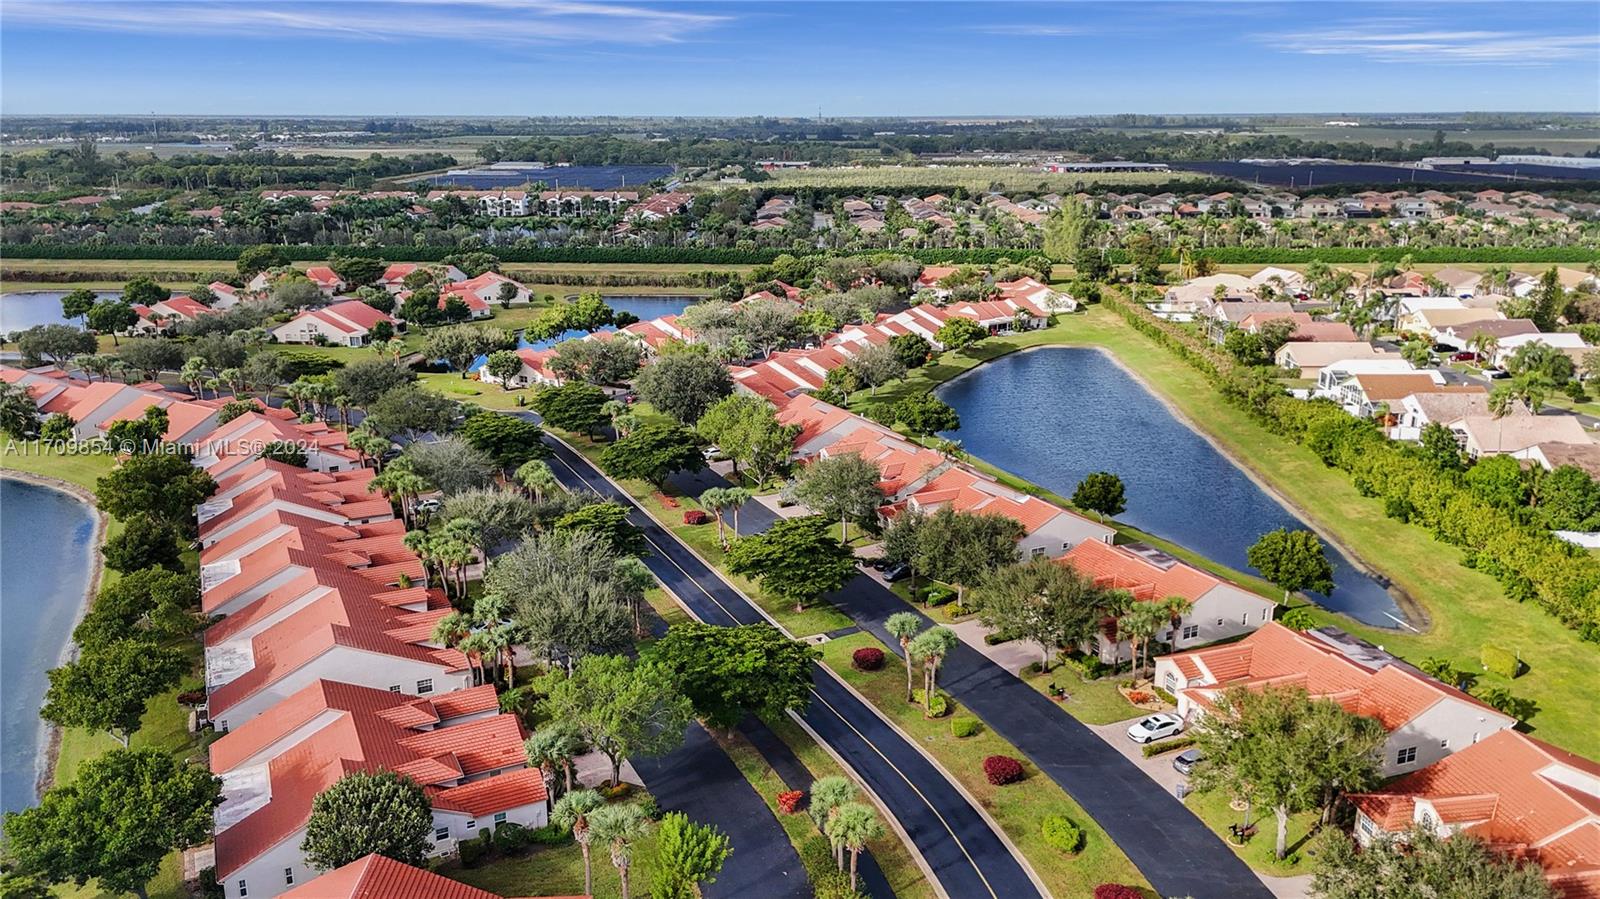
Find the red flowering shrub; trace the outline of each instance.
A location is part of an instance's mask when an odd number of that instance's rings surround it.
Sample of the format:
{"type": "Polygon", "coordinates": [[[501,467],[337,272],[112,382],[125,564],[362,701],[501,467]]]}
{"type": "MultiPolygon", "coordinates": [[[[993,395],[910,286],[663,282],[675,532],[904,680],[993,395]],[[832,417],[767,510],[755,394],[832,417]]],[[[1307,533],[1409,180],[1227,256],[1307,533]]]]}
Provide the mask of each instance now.
{"type": "Polygon", "coordinates": [[[707,512],[697,509],[686,510],[683,514],[683,523],[691,525],[700,525],[709,523],[713,518],[707,512]]]}
{"type": "Polygon", "coordinates": [[[793,814],[797,812],[800,803],[804,797],[804,792],[799,790],[790,790],[779,793],[776,798],[780,810],[786,814],[793,814]]]}
{"type": "Polygon", "coordinates": [[[1107,883],[1096,887],[1093,894],[1094,899],[1143,899],[1143,894],[1136,888],[1130,886],[1107,883]]]}
{"type": "Polygon", "coordinates": [[[1014,783],[1023,779],[1024,770],[1020,761],[1011,757],[996,755],[987,757],[983,763],[983,770],[989,783],[993,785],[1004,785],[1014,783]]]}
{"type": "Polygon", "coordinates": [[[1153,694],[1143,691],[1130,691],[1127,695],[1128,700],[1135,704],[1142,704],[1151,702],[1153,698],[1153,694]]]}
{"type": "Polygon", "coordinates": [[[874,647],[864,647],[853,651],[852,658],[854,667],[863,671],[875,671],[881,669],[885,662],[885,653],[881,649],[874,647]]]}

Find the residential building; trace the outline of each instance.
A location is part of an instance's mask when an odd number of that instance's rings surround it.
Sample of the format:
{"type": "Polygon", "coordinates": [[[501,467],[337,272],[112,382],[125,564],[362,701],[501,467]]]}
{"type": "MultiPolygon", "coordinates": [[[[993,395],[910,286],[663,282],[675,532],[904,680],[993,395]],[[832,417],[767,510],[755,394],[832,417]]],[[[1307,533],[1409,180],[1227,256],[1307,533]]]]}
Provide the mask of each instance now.
{"type": "Polygon", "coordinates": [[[372,331],[382,322],[397,330],[400,325],[396,319],[358,300],[348,300],[321,308],[302,311],[288,322],[272,330],[272,335],[278,342],[307,344],[324,343],[340,346],[360,347],[368,344],[372,338],[372,331]]]}
{"type": "Polygon", "coordinates": [[[1513,457],[1533,461],[1549,472],[1564,466],[1576,467],[1600,481],[1600,445],[1592,442],[1574,443],[1551,442],[1535,444],[1510,453],[1513,457]]]}
{"type": "Polygon", "coordinates": [[[1456,432],[1465,452],[1472,458],[1504,454],[1513,455],[1539,444],[1554,443],[1581,444],[1594,442],[1576,417],[1568,415],[1513,414],[1496,417],[1492,415],[1470,415],[1448,425],[1456,432]]]}
{"type": "Polygon", "coordinates": [[[1500,730],[1423,769],[1414,771],[1374,792],[1351,795],[1357,814],[1354,836],[1365,846],[1380,836],[1402,839],[1415,826],[1444,837],[1465,834],[1514,861],[1530,861],[1541,866],[1556,894],[1566,899],[1593,899],[1600,896],[1600,764],[1512,730],[1500,730]]]}
{"type": "Polygon", "coordinates": [[[1309,341],[1292,340],[1279,348],[1274,357],[1275,363],[1282,368],[1299,369],[1302,378],[1317,379],[1324,368],[1346,362],[1365,359],[1400,359],[1399,354],[1379,348],[1370,343],[1359,341],[1309,341]]]}
{"type": "MultiPolygon", "coordinates": [[[[279,895],[284,899],[503,899],[498,895],[376,854],[372,854],[326,873],[309,882],[295,887],[279,895]]],[[[586,899],[586,897],[567,896],[563,897],[545,897],[545,899],[586,899]]]]}
{"type": "MultiPolygon", "coordinates": [[[[1127,590],[1137,602],[1158,602],[1175,595],[1193,603],[1190,611],[1155,637],[1175,649],[1199,646],[1249,633],[1269,622],[1278,603],[1210,574],[1143,543],[1120,545],[1086,539],[1056,560],[1092,579],[1100,587],[1127,590]]],[[[1132,657],[1129,643],[1103,631],[1095,637],[1093,652],[1108,665],[1132,657]]]]}
{"type": "Polygon", "coordinates": [[[1155,683],[1177,696],[1178,715],[1195,722],[1214,710],[1225,691],[1232,689],[1298,688],[1315,698],[1332,700],[1350,712],[1378,720],[1389,734],[1380,753],[1380,771],[1384,778],[1415,771],[1517,724],[1516,720],[1455,688],[1441,683],[1379,648],[1332,628],[1298,632],[1270,621],[1238,642],[1158,657],[1155,670],[1155,683]]]}
{"type": "Polygon", "coordinates": [[[503,380],[490,372],[487,361],[476,371],[481,382],[499,384],[508,388],[521,388],[535,385],[550,386],[559,386],[565,381],[548,366],[556,352],[552,349],[518,348],[515,352],[522,362],[522,369],[509,379],[503,380]]]}
{"type": "Polygon", "coordinates": [[[1479,386],[1476,390],[1457,390],[1446,392],[1430,390],[1410,394],[1402,398],[1397,407],[1391,404],[1391,411],[1398,416],[1398,423],[1389,431],[1391,439],[1406,440],[1419,440],[1423,429],[1430,424],[1449,425],[1469,416],[1485,416],[1490,414],[1487,390],[1479,386]]]}
{"type": "Polygon", "coordinates": [[[455,266],[440,264],[420,265],[416,263],[393,263],[387,267],[377,283],[393,295],[406,289],[404,283],[405,278],[420,269],[438,270],[441,275],[440,282],[452,284],[468,280],[464,272],[455,266]]]}
{"type": "Polygon", "coordinates": [[[349,286],[341,277],[328,266],[310,266],[305,273],[307,278],[311,280],[325,296],[330,297],[343,292],[349,286]]]}
{"type": "MultiPolygon", "coordinates": [[[[902,506],[906,509],[931,514],[946,507],[962,512],[999,515],[1014,519],[1023,526],[1024,534],[1017,545],[1019,558],[1053,557],[1086,541],[1112,542],[1116,533],[1113,528],[1073,512],[1062,509],[1036,497],[1012,489],[974,470],[964,467],[951,467],[906,497],[902,506]]],[[[890,516],[898,512],[897,503],[883,510],[890,516]]]]}

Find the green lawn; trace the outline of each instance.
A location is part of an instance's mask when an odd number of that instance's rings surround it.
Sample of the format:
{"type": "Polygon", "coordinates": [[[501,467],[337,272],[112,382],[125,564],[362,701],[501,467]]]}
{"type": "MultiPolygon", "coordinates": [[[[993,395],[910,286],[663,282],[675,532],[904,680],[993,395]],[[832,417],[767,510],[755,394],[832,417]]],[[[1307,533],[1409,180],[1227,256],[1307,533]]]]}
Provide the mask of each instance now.
{"type": "Polygon", "coordinates": [[[1141,710],[1130,704],[1116,686],[1122,676],[1109,676],[1091,681],[1084,680],[1072,670],[1059,665],[1048,672],[1025,676],[1022,680],[1043,694],[1050,695],[1050,685],[1055,684],[1066,690],[1069,698],[1057,703],[1063,710],[1085,724],[1098,725],[1123,721],[1141,714],[1141,710]]]}
{"type": "MultiPolygon", "coordinates": [[[[581,850],[576,842],[570,841],[557,845],[536,847],[527,855],[486,861],[473,868],[465,868],[455,861],[444,863],[437,868],[438,873],[502,896],[578,895],[583,893],[584,868],[581,850]]],[[[634,845],[630,875],[630,894],[636,897],[649,896],[653,871],[656,839],[653,831],[634,845]]],[[[592,848],[591,857],[595,899],[613,899],[621,896],[619,872],[611,863],[608,850],[599,846],[592,848]]]]}
{"type": "Polygon", "coordinates": [[[943,766],[992,816],[1055,896],[1086,896],[1101,882],[1144,885],[1143,877],[1094,820],[1053,781],[1033,767],[1016,748],[984,726],[974,736],[958,739],[950,734],[950,717],[967,714],[956,702],[951,716],[931,720],[924,718],[921,707],[904,702],[904,669],[895,663],[873,673],[856,670],[850,662],[854,649],[871,646],[887,649],[868,633],[857,633],[822,644],[823,661],[943,766]],[[1070,856],[1044,843],[1040,826],[1044,817],[1064,814],[1085,831],[1084,847],[1070,856]],[[984,757],[1003,754],[1021,760],[1028,775],[1022,783],[996,787],[987,782],[981,767],[984,757]]]}
{"type": "Polygon", "coordinates": [[[1257,833],[1241,846],[1230,837],[1229,825],[1244,823],[1244,813],[1230,808],[1230,797],[1221,791],[1188,794],[1183,802],[1253,869],[1264,874],[1286,877],[1311,873],[1312,866],[1303,854],[1304,843],[1314,831],[1318,821],[1318,812],[1303,812],[1290,815],[1286,839],[1287,856],[1281,861],[1275,857],[1276,819],[1269,808],[1259,807],[1250,810],[1251,820],[1258,828],[1257,833]]]}
{"type": "MultiPolygon", "coordinates": [[[[1384,574],[1426,610],[1431,621],[1421,635],[1367,626],[1341,615],[1315,609],[1318,622],[1334,624],[1417,663],[1430,656],[1447,657],[1459,667],[1476,670],[1480,645],[1490,642],[1521,653],[1531,670],[1511,683],[1485,673],[1479,683],[1503,685],[1541,706],[1528,725],[1536,736],[1591,757],[1600,755],[1600,729],[1592,725],[1600,713],[1600,699],[1579,687],[1590,680],[1599,652],[1535,605],[1510,602],[1495,579],[1460,565],[1460,552],[1422,530],[1385,517],[1378,502],[1360,496],[1344,474],[1323,465],[1309,450],[1272,434],[1240,410],[1224,402],[1201,374],[1134,330],[1110,310],[1093,306],[1087,313],[1061,317],[1056,326],[1020,335],[987,340],[969,353],[945,354],[945,359],[879,391],[880,403],[925,391],[981,362],[1027,346],[1059,345],[1098,346],[1109,351],[1190,423],[1218,443],[1227,453],[1302,511],[1317,527],[1384,574]]],[[[1261,589],[1258,579],[1246,583],[1261,589]]]]}

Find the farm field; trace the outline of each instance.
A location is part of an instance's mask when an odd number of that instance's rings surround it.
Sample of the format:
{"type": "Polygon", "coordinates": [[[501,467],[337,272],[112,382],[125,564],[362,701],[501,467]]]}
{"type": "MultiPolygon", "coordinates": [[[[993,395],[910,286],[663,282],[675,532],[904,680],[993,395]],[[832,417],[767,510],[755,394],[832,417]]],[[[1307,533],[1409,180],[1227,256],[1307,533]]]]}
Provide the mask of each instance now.
{"type": "Polygon", "coordinates": [[[1020,166],[866,166],[860,167],[832,167],[775,171],[769,184],[780,189],[807,187],[830,188],[889,188],[938,186],[964,189],[970,192],[987,191],[997,185],[1004,191],[1073,191],[1087,184],[1126,186],[1130,188],[1188,180],[1201,181],[1200,176],[1182,172],[1140,173],[1046,173],[1020,166]]]}

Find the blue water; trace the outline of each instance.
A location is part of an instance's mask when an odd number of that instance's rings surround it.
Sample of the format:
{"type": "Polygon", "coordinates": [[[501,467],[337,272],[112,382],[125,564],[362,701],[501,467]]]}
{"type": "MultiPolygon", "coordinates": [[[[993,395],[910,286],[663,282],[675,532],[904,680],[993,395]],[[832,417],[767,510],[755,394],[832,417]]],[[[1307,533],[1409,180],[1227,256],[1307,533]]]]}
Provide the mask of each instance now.
{"type": "MultiPolygon", "coordinates": [[[[38,325],[59,324],[82,325],[81,320],[63,318],[60,302],[67,291],[32,291],[0,295],[0,334],[6,334],[38,325]]],[[[120,291],[96,291],[97,297],[108,298],[120,296],[120,291]]]]}
{"type": "MultiPolygon", "coordinates": [[[[1212,445],[1171,414],[1161,402],[1102,353],[1091,349],[1049,348],[1004,356],[939,389],[938,395],[960,413],[962,429],[941,436],[960,439],[967,452],[1067,497],[1087,474],[1105,469],[1119,476],[1125,484],[1127,509],[1117,520],[1162,537],[1235,569],[1249,571],[1245,551],[1261,534],[1282,527],[1302,530],[1308,526],[1266,493],[1212,445]]],[[[1313,596],[1322,606],[1374,625],[1393,627],[1400,610],[1382,584],[1357,569],[1343,554],[1328,546],[1336,586],[1330,596],[1313,596]]]]}
{"type": "Polygon", "coordinates": [[[438,175],[429,179],[429,183],[436,186],[451,186],[476,189],[515,188],[529,183],[542,182],[549,189],[573,189],[612,190],[638,188],[651,181],[672,175],[673,167],[669,165],[606,165],[602,166],[576,166],[510,170],[468,175],[438,175]]]}
{"type": "Polygon", "coordinates": [[[65,493],[0,476],[0,681],[5,684],[0,700],[0,811],[15,811],[33,805],[37,798],[35,791],[46,725],[38,716],[48,684],[46,670],[59,665],[90,581],[93,556],[94,519],[90,508],[65,493]]]}
{"type": "MultiPolygon", "coordinates": [[[[605,302],[615,312],[630,312],[644,322],[664,316],[680,314],[687,306],[705,299],[699,296],[677,295],[654,295],[650,296],[605,296],[605,302]]],[[[539,341],[530,341],[519,334],[519,349],[546,349],[566,340],[582,337],[589,332],[580,330],[569,330],[553,338],[539,341]]],[[[486,361],[487,356],[479,356],[471,365],[468,371],[477,371],[486,361]]],[[[602,327],[601,332],[615,329],[602,327]]]]}

